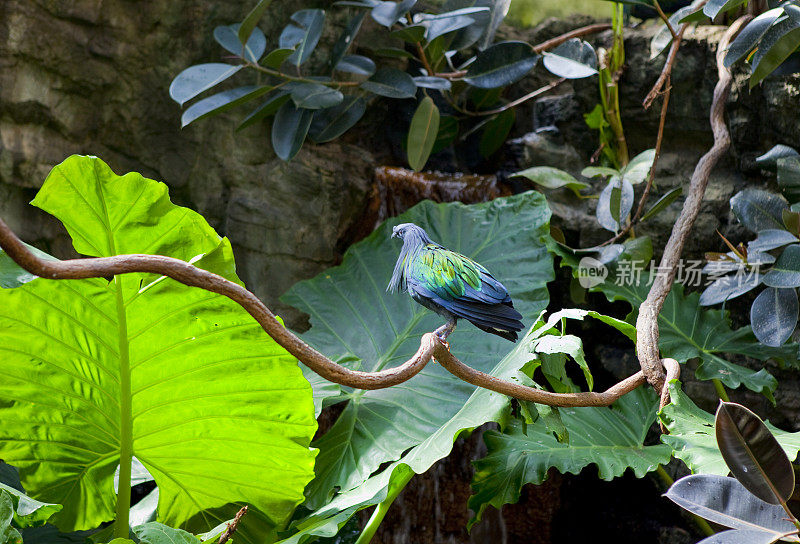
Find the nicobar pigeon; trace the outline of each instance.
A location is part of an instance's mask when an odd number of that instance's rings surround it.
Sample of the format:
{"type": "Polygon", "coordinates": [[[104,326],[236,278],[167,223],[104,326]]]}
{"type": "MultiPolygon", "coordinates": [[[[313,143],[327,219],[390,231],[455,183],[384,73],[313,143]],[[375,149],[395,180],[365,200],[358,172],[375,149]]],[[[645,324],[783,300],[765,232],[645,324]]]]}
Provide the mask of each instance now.
{"type": "Polygon", "coordinates": [[[449,322],[434,332],[444,341],[454,329],[458,319],[466,319],[482,330],[514,342],[523,328],[522,315],[513,308],[513,303],[506,289],[485,267],[463,255],[447,249],[431,240],[423,229],[412,223],[403,223],[393,228],[392,238],[399,238],[404,242],[387,290],[392,293],[406,291],[416,302],[446,318],[449,322]]]}

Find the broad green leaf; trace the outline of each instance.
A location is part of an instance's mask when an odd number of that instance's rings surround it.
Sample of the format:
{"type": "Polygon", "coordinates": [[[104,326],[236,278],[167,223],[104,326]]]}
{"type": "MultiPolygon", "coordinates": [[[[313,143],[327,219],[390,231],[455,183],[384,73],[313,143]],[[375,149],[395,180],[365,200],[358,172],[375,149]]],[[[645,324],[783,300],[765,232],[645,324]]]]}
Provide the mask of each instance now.
{"type": "Polygon", "coordinates": [[[333,107],[339,105],[343,100],[343,94],[339,91],[333,88],[317,83],[300,83],[292,87],[291,93],[292,99],[298,109],[316,110],[333,107]]]}
{"type": "Polygon", "coordinates": [[[792,244],[785,248],[775,263],[764,276],[764,284],[771,287],[788,288],[800,287],[800,244],[792,244]]]}
{"type": "Polygon", "coordinates": [[[522,485],[529,483],[540,484],[546,479],[548,470],[553,467],[562,473],[577,473],[590,464],[597,465],[600,478],[609,480],[622,475],[629,467],[639,479],[660,465],[668,462],[671,456],[670,447],[663,445],[644,446],[644,441],[650,427],[656,418],[657,402],[654,393],[648,388],[639,388],[624,396],[611,407],[560,408],[559,412],[569,433],[569,444],[558,442],[541,421],[527,427],[515,419],[504,432],[488,431],[483,434],[488,450],[487,456],[475,462],[475,473],[472,484],[474,494],[469,501],[469,506],[476,514],[470,525],[478,521],[488,504],[499,509],[505,504],[518,502],[522,485]]]}
{"type": "MultiPolygon", "coordinates": [[[[469,26],[475,23],[475,18],[467,15],[456,15],[442,18],[443,17],[425,21],[426,30],[425,39],[430,42],[439,37],[464,28],[469,26]]],[[[489,8],[482,8],[487,12],[489,8]]]]}
{"type": "Polygon", "coordinates": [[[523,42],[510,41],[495,44],[479,53],[476,59],[468,68],[464,81],[476,87],[487,89],[502,87],[518,81],[534,68],[539,58],[531,45],[523,42]]]}
{"type": "Polygon", "coordinates": [[[266,37],[260,29],[254,26],[251,31],[245,46],[239,39],[240,24],[231,24],[233,25],[219,26],[214,29],[213,35],[216,41],[224,48],[235,55],[239,56],[250,62],[257,63],[262,56],[266,49],[266,37]]]}
{"type": "Polygon", "coordinates": [[[205,91],[226,80],[240,70],[243,66],[237,66],[221,63],[209,63],[192,66],[182,71],[171,83],[169,91],[170,97],[181,105],[205,91]]]}
{"type": "Polygon", "coordinates": [[[337,63],[335,67],[338,71],[360,75],[371,76],[376,72],[376,63],[367,57],[360,55],[346,55],[337,63]]]}
{"type": "Polygon", "coordinates": [[[237,36],[241,44],[247,44],[252,34],[263,15],[272,2],[272,0],[260,0],[251,10],[242,22],[238,30],[237,36]]]}
{"type": "MultiPolygon", "coordinates": [[[[661,420],[669,430],[669,434],[661,434],[661,440],[672,447],[674,456],[682,460],[694,474],[714,474],[724,476],[730,471],[720,452],[716,441],[714,421],[714,415],[699,409],[681,389],[680,381],[674,380],[669,385],[671,403],[663,408],[659,415],[661,420]]],[[[776,428],[767,422],[767,427],[774,435],[790,459],[794,460],[800,450],[800,433],[789,433],[776,428]]]]}
{"type": "Polygon", "coordinates": [[[450,146],[455,140],[458,135],[458,121],[456,117],[447,115],[442,115],[440,118],[439,128],[435,142],[431,153],[436,153],[450,146]]]}
{"type": "Polygon", "coordinates": [[[620,177],[633,185],[639,184],[647,180],[655,158],[655,149],[649,149],[637,155],[624,167],[620,171],[620,177]]]}
{"type": "Polygon", "coordinates": [[[482,157],[488,158],[503,146],[514,124],[516,117],[515,110],[512,108],[502,112],[490,120],[485,126],[479,142],[479,151],[482,157]]]}
{"type": "Polygon", "coordinates": [[[737,61],[749,53],[764,35],[770,27],[783,12],[782,8],[774,8],[763,13],[751,21],[742,29],[728,48],[724,61],[725,67],[730,67],[737,61]]]}
{"type": "Polygon", "coordinates": [[[563,43],[552,50],[543,53],[543,63],[546,69],[557,76],[569,79],[578,79],[597,74],[597,56],[592,46],[578,38],[573,38],[563,43]]]}
{"type": "Polygon", "coordinates": [[[426,96],[420,103],[412,118],[407,138],[407,154],[408,162],[413,170],[418,171],[423,169],[429,157],[438,133],[440,113],[438,109],[431,98],[426,96]]]}
{"type": "Polygon", "coordinates": [[[714,540],[714,536],[701,542],[724,544],[769,544],[797,530],[786,517],[786,513],[781,506],[766,503],[753,496],[744,486],[735,479],[716,475],[691,475],[680,479],[669,489],[665,496],[677,504],[695,514],[718,524],[747,532],[748,539],[737,541],[738,536],[729,531],[720,533],[726,537],[714,540]],[[763,538],[759,533],[766,532],[771,535],[770,539],[763,538]]]}
{"type": "Polygon", "coordinates": [[[24,529],[30,527],[42,525],[53,515],[62,510],[62,505],[43,502],[33,499],[18,489],[0,482],[0,493],[7,493],[11,498],[13,509],[13,520],[18,528],[24,529]]]}
{"type": "Polygon", "coordinates": [[[372,51],[375,55],[380,56],[391,58],[403,58],[412,59],[415,57],[410,53],[403,49],[391,47],[385,47],[381,48],[377,48],[372,51]]]}
{"type": "MultiPolygon", "coordinates": [[[[750,390],[762,393],[772,400],[772,393],[777,386],[777,381],[763,368],[757,371],[732,363],[721,356],[726,353],[743,355],[764,361],[771,359],[789,363],[797,360],[797,344],[786,345],[779,348],[768,347],[758,342],[749,326],[731,329],[726,311],[708,309],[700,306],[698,293],[684,294],[684,286],[676,282],[670,292],[659,315],[660,347],[663,356],[674,358],[682,363],[695,358],[701,361],[694,375],[701,380],[718,379],[728,387],[736,388],[743,384],[750,390]]],[[[639,283],[625,282],[621,285],[608,280],[594,289],[603,291],[610,300],[626,300],[636,308],[643,303],[649,290],[647,275],[643,273],[639,283]]],[[[628,321],[632,321],[633,316],[629,316],[628,321]]]]}
{"type": "Polygon", "coordinates": [[[340,104],[331,108],[327,108],[315,114],[309,131],[309,135],[314,142],[321,143],[327,142],[335,139],[342,135],[359,121],[364,114],[366,109],[366,102],[362,97],[346,96],[340,104]]]}
{"type": "Polygon", "coordinates": [[[266,56],[262,62],[263,65],[272,68],[276,70],[280,69],[281,65],[285,62],[287,58],[291,56],[294,51],[292,48],[279,48],[272,51],[266,56]]]}
{"type": "Polygon", "coordinates": [[[591,167],[586,167],[581,171],[581,175],[588,178],[601,177],[619,177],[620,171],[613,168],[606,167],[600,166],[589,166],[591,167]]]}
{"type": "Polygon", "coordinates": [[[758,49],[753,56],[752,63],[752,73],[749,85],[751,89],[776,69],[794,52],[800,47],[800,22],[788,18],[777,22],[769,28],[760,41],[758,49]]]}
{"type": "Polygon", "coordinates": [[[731,209],[742,224],[751,231],[756,233],[766,229],[783,229],[782,211],[788,208],[788,204],[782,196],[764,190],[748,188],[736,194],[730,199],[731,209]]]}
{"type": "Polygon", "coordinates": [[[682,187],[679,186],[666,193],[653,204],[647,212],[641,217],[641,221],[645,221],[653,217],[662,211],[675,201],[682,193],[682,187]]]}
{"type": "Polygon", "coordinates": [[[224,112],[254,99],[265,94],[272,89],[268,86],[245,86],[218,93],[198,101],[184,111],[181,118],[181,126],[182,128],[195,121],[204,118],[224,112]]]}
{"type": "MultiPolygon", "coordinates": [[[[302,338],[340,364],[366,371],[392,367],[407,360],[419,347],[419,337],[443,324],[443,320],[402,294],[388,294],[385,290],[400,249],[390,235],[393,225],[411,221],[425,228],[431,238],[450,249],[462,253],[486,266],[508,289],[525,322],[532,323],[548,301],[545,284],[553,277],[552,263],[544,245],[548,232],[549,212],[542,194],[530,192],[477,205],[422,203],[380,226],[374,233],[348,250],[341,266],[327,271],[314,279],[296,284],[281,300],[310,314],[312,327],[302,338]]],[[[318,476],[307,490],[310,506],[315,509],[327,502],[335,485],[347,490],[359,485],[384,462],[398,460],[404,451],[426,440],[459,411],[475,388],[457,379],[437,365],[429,364],[420,374],[401,386],[372,391],[355,391],[332,429],[314,444],[321,448],[315,470],[318,476]]],[[[454,354],[473,367],[488,372],[513,345],[503,339],[480,331],[463,321],[448,339],[454,354]]],[[[452,445],[452,439],[446,439],[447,452],[452,445]]],[[[506,398],[491,392],[505,404],[506,398]]]]}
{"type": "MultiPolygon", "coordinates": [[[[5,289],[17,287],[38,277],[21,268],[4,252],[0,249],[0,288],[5,289]]],[[[23,242],[26,248],[39,258],[49,260],[58,260],[48,254],[32,246],[23,242]]],[[[0,470],[0,482],[3,482],[2,473],[0,470]]],[[[0,468],[2,464],[0,461],[0,468]]]]}
{"type": "Polygon", "coordinates": [[[275,89],[267,95],[267,99],[258,107],[249,114],[240,124],[236,130],[241,130],[248,127],[265,118],[275,115],[282,105],[290,100],[291,96],[287,90],[279,89],[275,89]]]}
{"type": "Polygon", "coordinates": [[[371,17],[379,24],[389,28],[400,19],[416,4],[416,0],[402,0],[398,2],[388,1],[379,1],[372,9],[370,13],[371,17]]]}
{"type": "Polygon", "coordinates": [[[150,522],[134,528],[133,531],[138,538],[141,544],[198,544],[198,539],[191,533],[156,522],[150,522]]]}
{"type": "Polygon", "coordinates": [[[720,13],[726,12],[746,2],[748,0],[710,0],[703,6],[703,11],[705,15],[713,19],[720,13]]]}
{"type": "Polygon", "coordinates": [[[777,505],[788,500],[794,491],[795,481],[794,469],[782,448],[760,418],[750,410],[740,404],[728,402],[721,402],[716,413],[716,438],[721,453],[733,476],[750,492],[763,501],[777,505]]]}
{"type": "Polygon", "coordinates": [[[271,137],[273,148],[278,157],[286,161],[294,157],[300,150],[308,132],[315,112],[309,109],[298,108],[292,103],[286,102],[278,109],[272,124],[271,137]]]}
{"type": "Polygon", "coordinates": [[[345,28],[331,49],[330,66],[335,68],[345,55],[352,45],[361,27],[363,20],[366,15],[366,12],[360,12],[351,18],[348,22],[345,28]]]}
{"type": "Polygon", "coordinates": [[[583,371],[589,390],[593,389],[593,378],[584,354],[582,340],[577,336],[569,334],[563,335],[545,335],[538,339],[534,346],[534,350],[541,358],[543,371],[548,380],[553,376],[562,384],[566,384],[570,390],[560,390],[556,383],[550,382],[556,392],[576,392],[580,390],[573,384],[566,374],[566,361],[563,355],[569,355],[583,371]],[[555,362],[558,366],[555,373],[547,367],[549,362],[555,362]],[[554,355],[563,357],[545,357],[554,355]]]}
{"type": "Polygon", "coordinates": [[[416,92],[416,85],[411,76],[404,72],[395,68],[381,68],[371,77],[359,85],[364,89],[375,94],[391,98],[413,98],[416,92]]]}
{"type": "MultiPolygon", "coordinates": [[[[339,494],[329,503],[295,525],[304,530],[281,544],[305,542],[308,535],[332,536],[338,528],[357,511],[383,501],[390,487],[406,482],[412,475],[425,473],[438,461],[451,453],[454,441],[463,433],[491,421],[500,422],[508,419],[510,398],[483,388],[475,388],[466,402],[448,419],[441,420],[440,426],[432,430],[422,443],[414,447],[400,459],[352,490],[339,494]]],[[[528,333],[489,373],[494,376],[508,380],[519,381],[528,385],[535,385],[520,369],[531,360],[530,345],[533,336],[528,333]]],[[[443,391],[450,391],[449,385],[443,391]]]]}
{"type": "Polygon", "coordinates": [[[309,59],[320,39],[325,18],[325,10],[317,9],[304,9],[293,13],[291,17],[291,23],[284,28],[279,38],[279,47],[284,49],[293,48],[294,52],[285,60],[298,67],[309,59]]]}
{"type": "Polygon", "coordinates": [[[401,39],[406,42],[414,44],[418,42],[422,42],[424,38],[426,30],[426,26],[417,25],[412,26],[407,26],[391,32],[390,36],[401,39]]]}
{"type": "Polygon", "coordinates": [[[12,525],[15,513],[12,498],[5,490],[0,488],[0,543],[5,544],[22,544],[22,537],[16,529],[12,525]]]}
{"type": "MultiPolygon", "coordinates": [[[[293,357],[273,342],[244,310],[230,299],[151,274],[128,274],[108,279],[58,280],[36,279],[15,289],[0,290],[0,350],[3,356],[3,386],[0,390],[0,456],[19,468],[23,485],[36,499],[65,505],[52,519],[63,530],[91,528],[114,517],[114,472],[119,463],[125,428],[130,429],[131,451],[154,477],[160,492],[159,519],[174,526],[206,528],[231,517],[239,501],[253,506],[236,540],[261,543],[283,524],[302,498],[302,489],[311,477],[314,453],[307,446],[316,428],[310,391],[293,357]]],[[[203,256],[195,263],[237,282],[231,248],[196,212],[170,204],[166,186],[135,173],[118,176],[98,158],[74,156],[55,167],[32,203],[62,220],[77,252],[91,257],[131,253],[163,254],[187,261],[203,256]]]]}
{"type": "Polygon", "coordinates": [[[752,253],[765,252],[790,244],[798,242],[798,238],[785,230],[779,229],[767,229],[759,231],[756,240],[749,242],[747,245],[748,252],[752,253]]]}
{"type": "Polygon", "coordinates": [[[570,174],[562,170],[556,168],[545,166],[533,167],[512,174],[512,177],[518,176],[524,177],[537,184],[547,189],[554,189],[564,187],[579,195],[579,191],[589,186],[589,184],[579,181],[570,174]]]}
{"type": "Polygon", "coordinates": [[[766,346],[779,347],[790,338],[797,325],[799,309],[797,291],[793,288],[779,288],[769,287],[760,293],[753,302],[750,313],[751,325],[756,338],[766,346]]]}

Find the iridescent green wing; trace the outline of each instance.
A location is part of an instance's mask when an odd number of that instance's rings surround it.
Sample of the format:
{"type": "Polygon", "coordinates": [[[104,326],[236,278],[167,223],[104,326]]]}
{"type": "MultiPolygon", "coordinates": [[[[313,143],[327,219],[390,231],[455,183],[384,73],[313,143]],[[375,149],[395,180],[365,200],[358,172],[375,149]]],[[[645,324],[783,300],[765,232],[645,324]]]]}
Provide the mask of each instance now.
{"type": "Polygon", "coordinates": [[[487,270],[474,261],[462,255],[444,248],[435,244],[427,244],[415,261],[412,274],[415,280],[423,286],[445,300],[453,300],[464,296],[469,287],[479,292],[482,284],[481,273],[487,270]]]}

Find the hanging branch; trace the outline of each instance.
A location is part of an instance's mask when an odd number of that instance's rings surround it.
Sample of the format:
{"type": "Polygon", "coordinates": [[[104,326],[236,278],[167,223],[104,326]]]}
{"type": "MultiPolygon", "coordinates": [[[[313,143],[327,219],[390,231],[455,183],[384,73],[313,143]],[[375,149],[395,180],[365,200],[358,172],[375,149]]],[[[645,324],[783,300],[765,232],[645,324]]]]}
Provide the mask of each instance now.
{"type": "Polygon", "coordinates": [[[718,161],[727,151],[730,145],[730,136],[724,120],[724,110],[732,82],[730,70],[723,65],[724,56],[730,42],[742,26],[750,20],[753,16],[745,15],[736,20],[726,31],[717,47],[716,60],[719,80],[715,86],[710,114],[710,122],[714,138],[713,146],[699,161],[692,176],[689,192],[665,248],[657,274],[646,299],[640,307],[636,325],[637,333],[637,349],[640,365],[649,383],[659,392],[663,392],[665,385],[665,376],[659,353],[658,316],[672,287],[683,248],[698,215],[711,172],[718,161]]]}
{"type": "Polygon", "coordinates": [[[646,382],[644,374],[640,371],[603,392],[586,392],[566,394],[554,393],[506,381],[473,369],[453,356],[444,342],[433,333],[423,335],[419,349],[413,357],[398,367],[377,372],[355,371],[339,365],[309,346],[282,325],[260,299],[243,287],[218,275],[196,267],[178,259],[157,255],[132,254],[98,258],[86,258],[57,261],[44,260],[34,255],[0,218],[0,248],[23,269],[39,277],[52,280],[97,278],[129,273],[153,273],[169,277],[187,286],[197,287],[225,296],[238,304],[257,321],[268,335],[306,366],[327,380],[350,387],[362,389],[379,389],[401,384],[416,375],[434,357],[447,370],[468,383],[520,399],[553,406],[569,407],[610,405],[620,397],[646,382]]]}

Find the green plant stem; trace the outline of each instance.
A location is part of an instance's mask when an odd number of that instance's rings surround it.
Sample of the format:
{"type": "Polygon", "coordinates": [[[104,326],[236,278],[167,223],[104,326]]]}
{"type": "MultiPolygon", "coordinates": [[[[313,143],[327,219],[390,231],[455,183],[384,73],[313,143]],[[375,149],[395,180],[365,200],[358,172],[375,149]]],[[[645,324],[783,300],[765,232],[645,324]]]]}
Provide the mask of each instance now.
{"type": "Polygon", "coordinates": [[[377,531],[387,512],[391,505],[400,493],[405,487],[414,475],[414,471],[409,471],[409,474],[405,476],[394,485],[394,489],[390,484],[388,496],[380,503],[376,507],[366,525],[360,535],[355,544],[368,544],[371,540],[377,531]]]}
{"type": "Polygon", "coordinates": [[[717,379],[712,379],[712,381],[719,399],[725,402],[731,402],[726,391],[723,384],[717,379]]]}
{"type": "MultiPolygon", "coordinates": [[[[705,519],[695,514],[690,513],[696,525],[705,536],[710,536],[715,534],[714,530],[705,519]]],[[[658,465],[656,472],[667,488],[671,487],[674,483],[673,479],[665,470],[662,465],[658,465]]]]}
{"type": "Polygon", "coordinates": [[[306,83],[313,83],[320,84],[331,87],[352,87],[360,85],[360,83],[355,81],[323,81],[311,79],[299,76],[293,76],[280,71],[271,69],[250,61],[248,61],[244,65],[258,71],[289,81],[294,81],[306,83]]]}
{"type": "Polygon", "coordinates": [[[617,157],[621,168],[629,163],[629,153],[621,119],[619,99],[619,78],[624,65],[623,16],[623,5],[616,2],[613,6],[612,26],[614,35],[613,43],[609,57],[609,61],[607,78],[600,78],[601,84],[605,86],[601,90],[601,95],[605,96],[603,103],[607,120],[615,137],[617,157]]]}
{"type": "Polygon", "coordinates": [[[131,494],[131,478],[133,446],[132,429],[131,378],[126,312],[123,295],[122,275],[117,275],[114,279],[116,290],[117,312],[119,347],[120,383],[120,471],[119,475],[114,533],[114,538],[129,538],[129,517],[131,494]]]}

